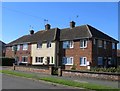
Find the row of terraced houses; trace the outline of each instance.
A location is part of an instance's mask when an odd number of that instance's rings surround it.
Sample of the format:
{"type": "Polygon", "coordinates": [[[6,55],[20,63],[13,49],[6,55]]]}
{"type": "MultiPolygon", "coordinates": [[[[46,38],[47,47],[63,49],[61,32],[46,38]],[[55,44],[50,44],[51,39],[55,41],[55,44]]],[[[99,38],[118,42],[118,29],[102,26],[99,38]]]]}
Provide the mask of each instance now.
{"type": "Polygon", "coordinates": [[[35,33],[33,32],[35,31],[31,30],[29,35],[25,35],[7,44],[6,48],[6,52],[5,56],[8,57],[15,57],[18,64],[19,63],[35,65],[39,65],[39,66],[43,65],[56,66],[60,66],[64,69],[71,69],[73,66],[74,65],[78,71],[79,70],[90,69],[90,67],[103,67],[116,66],[117,64],[117,45],[118,41],[104,33],[97,29],[87,24],[88,25],[75,26],[75,22],[73,21],[70,22],[70,26],[71,27],[62,29],[56,28],[51,28],[51,26],[50,24],[46,24],[45,26],[45,30],[41,30],[35,33]]]}

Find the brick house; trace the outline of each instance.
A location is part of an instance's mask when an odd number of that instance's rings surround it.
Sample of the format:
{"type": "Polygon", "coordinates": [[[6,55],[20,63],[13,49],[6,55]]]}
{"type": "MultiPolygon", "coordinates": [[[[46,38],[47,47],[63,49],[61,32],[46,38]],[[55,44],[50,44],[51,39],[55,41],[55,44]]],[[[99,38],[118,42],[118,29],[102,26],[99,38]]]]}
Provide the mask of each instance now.
{"type": "Polygon", "coordinates": [[[117,62],[116,63],[117,53],[117,45],[118,41],[107,35],[93,27],[89,25],[75,26],[75,22],[73,21],[71,22],[70,23],[70,28],[61,29],[60,36],[60,55],[60,65],[64,64],[63,65],[62,67],[65,69],[70,69],[74,66],[77,70],[86,69],[90,69],[90,67],[103,67],[116,66],[117,62]]]}
{"type": "Polygon", "coordinates": [[[117,56],[117,45],[118,41],[100,31],[93,27],[89,25],[75,26],[75,22],[74,21],[70,22],[70,26],[71,27],[62,29],[56,28],[50,28],[50,25],[48,24],[45,25],[45,30],[42,30],[35,33],[34,33],[33,29],[29,35],[26,35],[8,44],[7,43],[6,56],[9,57],[16,57],[17,60],[23,63],[30,63],[33,65],[43,65],[47,64],[57,66],[62,66],[63,69],[70,69],[74,67],[78,70],[90,69],[90,67],[105,67],[116,66],[117,62],[116,60],[117,56]],[[11,50],[15,49],[15,47],[13,46],[16,46],[16,52],[11,50]]]}
{"type": "Polygon", "coordinates": [[[31,30],[29,35],[25,35],[11,42],[6,45],[6,51],[5,56],[11,58],[16,58],[17,63],[24,63],[27,64],[25,63],[31,64],[32,60],[31,55],[31,45],[30,40],[32,36],[34,33],[35,32],[31,30]]]}
{"type": "Polygon", "coordinates": [[[12,58],[16,58],[17,63],[22,63],[26,64],[26,63],[34,65],[47,65],[48,62],[50,66],[51,65],[55,65],[57,59],[56,52],[57,46],[55,45],[58,45],[58,41],[57,43],[59,36],[59,29],[57,28],[52,28],[51,30],[51,26],[48,24],[45,25],[45,30],[41,30],[35,33],[33,32],[35,31],[31,30],[29,35],[26,35],[17,39],[16,40],[11,42],[8,44],[7,45],[6,52],[5,56],[8,57],[12,58]],[[16,52],[15,50],[16,48],[16,52]]]}
{"type": "Polygon", "coordinates": [[[6,44],[4,42],[0,41],[0,57],[4,57],[5,55],[5,46],[6,44]]]}

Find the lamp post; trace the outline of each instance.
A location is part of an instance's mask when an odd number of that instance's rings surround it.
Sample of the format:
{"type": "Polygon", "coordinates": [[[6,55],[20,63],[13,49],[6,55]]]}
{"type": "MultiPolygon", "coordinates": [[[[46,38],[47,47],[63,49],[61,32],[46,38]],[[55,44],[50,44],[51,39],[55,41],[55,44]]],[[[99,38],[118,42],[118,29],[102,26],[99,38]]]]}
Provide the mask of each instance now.
{"type": "Polygon", "coordinates": [[[13,70],[15,70],[15,68],[16,56],[17,46],[13,46],[14,56],[15,62],[13,64],[13,70]]]}

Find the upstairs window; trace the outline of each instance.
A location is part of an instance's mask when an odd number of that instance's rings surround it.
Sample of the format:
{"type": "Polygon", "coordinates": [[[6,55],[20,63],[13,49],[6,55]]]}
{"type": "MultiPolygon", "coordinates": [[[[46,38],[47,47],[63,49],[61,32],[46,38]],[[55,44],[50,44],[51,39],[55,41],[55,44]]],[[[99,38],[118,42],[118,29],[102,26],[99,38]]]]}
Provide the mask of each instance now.
{"type": "Polygon", "coordinates": [[[28,44],[23,44],[23,50],[28,50],[28,44]]]}
{"type": "Polygon", "coordinates": [[[87,64],[87,58],[85,57],[80,57],[80,66],[86,66],[87,64]]]}
{"type": "Polygon", "coordinates": [[[112,49],[115,49],[115,43],[112,43],[112,49]]]}
{"type": "Polygon", "coordinates": [[[98,47],[102,47],[102,40],[98,40],[98,47]]]}
{"type": "Polygon", "coordinates": [[[80,40],[80,48],[86,48],[87,46],[87,40],[80,40]]]}
{"type": "Polygon", "coordinates": [[[51,46],[51,42],[47,42],[47,48],[50,48],[51,46]]]}
{"type": "Polygon", "coordinates": [[[73,65],[73,57],[63,57],[62,59],[62,63],[65,65],[73,65]]]}
{"type": "Polygon", "coordinates": [[[16,51],[17,50],[17,46],[12,46],[12,51],[16,51]]]}
{"type": "Polygon", "coordinates": [[[37,43],[37,48],[39,48],[37,49],[42,48],[42,43],[37,43]]]}
{"type": "Polygon", "coordinates": [[[63,48],[65,49],[69,48],[73,48],[74,42],[72,41],[64,41],[63,44],[63,48]]]}
{"type": "Polygon", "coordinates": [[[93,43],[95,46],[96,42],[96,39],[93,39],[93,43]]]}
{"type": "Polygon", "coordinates": [[[14,51],[14,46],[12,46],[12,51],[14,51]]]}
{"type": "Polygon", "coordinates": [[[20,49],[20,45],[17,45],[17,51],[21,50],[20,49]]]}
{"type": "Polygon", "coordinates": [[[104,41],[104,49],[106,49],[106,41],[104,41]]]}

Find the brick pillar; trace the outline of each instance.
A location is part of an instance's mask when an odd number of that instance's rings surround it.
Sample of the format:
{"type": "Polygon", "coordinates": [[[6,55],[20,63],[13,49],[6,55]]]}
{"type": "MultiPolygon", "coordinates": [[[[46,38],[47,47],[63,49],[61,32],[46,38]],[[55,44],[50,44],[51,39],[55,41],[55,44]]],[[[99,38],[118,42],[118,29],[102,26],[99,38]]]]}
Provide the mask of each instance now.
{"type": "Polygon", "coordinates": [[[58,76],[62,76],[62,71],[61,67],[58,67],[58,76]]]}

